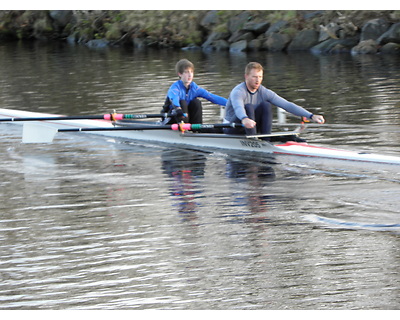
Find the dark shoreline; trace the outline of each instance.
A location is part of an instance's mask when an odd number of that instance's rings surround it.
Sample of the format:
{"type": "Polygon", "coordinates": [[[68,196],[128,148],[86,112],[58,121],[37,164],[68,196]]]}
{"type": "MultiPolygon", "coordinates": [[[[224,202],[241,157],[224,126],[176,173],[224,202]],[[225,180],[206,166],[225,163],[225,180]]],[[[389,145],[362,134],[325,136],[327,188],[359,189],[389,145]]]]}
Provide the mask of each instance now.
{"type": "Polygon", "coordinates": [[[0,12],[0,42],[37,40],[42,41],[65,41],[74,45],[83,45],[93,48],[113,46],[132,46],[136,48],[178,48],[186,50],[227,51],[234,52],[257,51],[282,51],[286,52],[301,51],[310,51],[314,53],[330,54],[348,52],[354,54],[370,54],[383,53],[400,54],[400,11],[392,10],[374,11],[370,10],[350,11],[301,11],[297,10],[275,11],[199,11],[180,11],[134,10],[130,11],[78,10],[46,10],[24,11],[9,10],[0,12]]]}

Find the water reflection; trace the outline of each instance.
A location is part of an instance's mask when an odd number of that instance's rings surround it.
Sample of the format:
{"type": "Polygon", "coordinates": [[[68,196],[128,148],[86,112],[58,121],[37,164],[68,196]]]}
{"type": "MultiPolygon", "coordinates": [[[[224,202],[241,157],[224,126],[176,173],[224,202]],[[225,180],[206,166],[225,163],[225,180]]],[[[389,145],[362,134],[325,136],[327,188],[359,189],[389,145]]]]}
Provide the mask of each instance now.
{"type": "Polygon", "coordinates": [[[229,178],[233,180],[237,189],[235,192],[236,204],[246,206],[252,214],[267,212],[268,204],[273,200],[274,196],[272,195],[264,194],[264,188],[274,181],[275,181],[275,172],[273,167],[269,164],[245,161],[242,159],[233,159],[228,157],[226,161],[226,173],[229,178]]]}
{"type": "MultiPolygon", "coordinates": [[[[250,161],[239,158],[232,158],[228,156],[226,159],[226,169],[225,176],[229,178],[233,183],[226,184],[218,174],[209,173],[217,177],[218,184],[213,186],[212,191],[216,186],[225,197],[227,192],[233,202],[235,207],[243,207],[246,213],[242,214],[241,210],[231,215],[237,217],[246,218],[244,222],[251,222],[248,220],[251,215],[255,215],[252,222],[263,221],[265,217],[256,216],[256,214],[268,212],[268,208],[276,199],[275,195],[267,193],[268,186],[275,181],[275,172],[271,164],[267,163],[250,161]],[[229,188],[232,184],[234,188],[229,188]]],[[[198,210],[205,205],[198,200],[205,199],[204,186],[207,182],[204,181],[206,169],[207,154],[191,150],[173,149],[163,151],[161,157],[163,173],[169,177],[170,184],[169,188],[170,194],[177,204],[178,211],[183,221],[196,220],[198,217],[198,210]]],[[[217,197],[217,193],[211,195],[217,197]]]]}
{"type": "Polygon", "coordinates": [[[178,211],[183,221],[193,220],[197,219],[197,209],[198,205],[197,200],[201,195],[202,191],[199,185],[199,180],[204,178],[206,163],[207,158],[205,154],[199,152],[179,149],[174,149],[170,150],[166,150],[161,154],[162,168],[163,171],[170,179],[171,184],[169,188],[171,195],[177,202],[178,211]]]}

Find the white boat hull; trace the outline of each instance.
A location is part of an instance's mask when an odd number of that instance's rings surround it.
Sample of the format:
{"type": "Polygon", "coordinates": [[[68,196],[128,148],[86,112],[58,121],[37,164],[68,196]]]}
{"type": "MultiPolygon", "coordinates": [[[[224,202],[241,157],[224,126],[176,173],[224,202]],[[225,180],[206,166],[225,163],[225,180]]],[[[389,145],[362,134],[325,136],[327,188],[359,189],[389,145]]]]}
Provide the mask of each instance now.
{"type": "MultiPolygon", "coordinates": [[[[194,133],[169,130],[139,130],[107,131],[90,131],[90,133],[105,136],[139,141],[143,141],[172,144],[173,145],[182,145],[190,148],[230,150],[266,154],[275,154],[325,158],[369,162],[392,164],[400,164],[400,157],[394,156],[344,150],[329,148],[301,143],[291,142],[275,144],[257,139],[221,134],[194,133]]],[[[113,124],[105,120],[63,120],[59,121],[40,121],[41,124],[57,129],[64,128],[114,128],[113,124]]],[[[31,117],[59,116],[60,115],[47,114],[7,109],[0,109],[0,117],[26,118],[31,117]]]]}

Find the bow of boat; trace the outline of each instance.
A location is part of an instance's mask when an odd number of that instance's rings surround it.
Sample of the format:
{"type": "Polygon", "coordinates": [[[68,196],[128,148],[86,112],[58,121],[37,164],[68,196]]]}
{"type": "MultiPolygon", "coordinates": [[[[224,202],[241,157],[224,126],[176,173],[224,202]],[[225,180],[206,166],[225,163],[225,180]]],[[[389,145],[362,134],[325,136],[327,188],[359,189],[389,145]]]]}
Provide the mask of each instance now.
{"type": "Polygon", "coordinates": [[[274,146],[273,154],[302,156],[324,158],[355,161],[369,162],[391,164],[400,164],[400,157],[391,155],[386,155],[370,153],[369,152],[357,151],[344,150],[340,149],[323,147],[323,146],[310,145],[306,143],[299,143],[290,141],[283,144],[278,144],[274,146]]]}

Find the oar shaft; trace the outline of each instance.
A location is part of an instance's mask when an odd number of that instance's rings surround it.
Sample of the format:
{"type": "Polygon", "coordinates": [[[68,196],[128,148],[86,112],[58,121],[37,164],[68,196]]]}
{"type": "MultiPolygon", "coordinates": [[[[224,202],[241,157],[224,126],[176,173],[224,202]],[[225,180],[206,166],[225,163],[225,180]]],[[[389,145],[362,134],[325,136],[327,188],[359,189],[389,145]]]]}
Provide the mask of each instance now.
{"type": "Polygon", "coordinates": [[[114,120],[135,119],[158,118],[165,118],[171,115],[167,113],[155,114],[116,114],[110,113],[112,114],[99,115],[65,116],[60,116],[56,117],[52,116],[44,117],[39,117],[17,118],[0,118],[0,122],[4,122],[27,121],[50,121],[71,120],[87,120],[98,119],[109,120],[116,121],[114,120]]]}
{"type": "Polygon", "coordinates": [[[81,120],[92,119],[104,119],[104,116],[98,116],[94,115],[96,116],[75,116],[55,117],[40,117],[20,118],[0,118],[0,122],[8,122],[27,121],[43,121],[62,120],[78,120],[83,119],[81,120]]]}
{"type": "Polygon", "coordinates": [[[182,123],[184,124],[160,125],[156,125],[152,126],[146,125],[140,126],[106,127],[82,128],[65,128],[56,130],[59,132],[69,132],[92,131],[114,131],[135,130],[164,130],[166,129],[178,131],[193,130],[209,129],[216,128],[229,128],[242,127],[242,124],[229,123],[223,124],[225,123],[217,124],[196,124],[182,123]]]}
{"type": "Polygon", "coordinates": [[[92,131],[115,131],[136,130],[145,130],[166,129],[171,129],[171,126],[159,126],[155,127],[134,127],[136,128],[128,127],[103,127],[83,128],[67,128],[59,129],[56,131],[61,132],[71,132],[92,131]]]}

